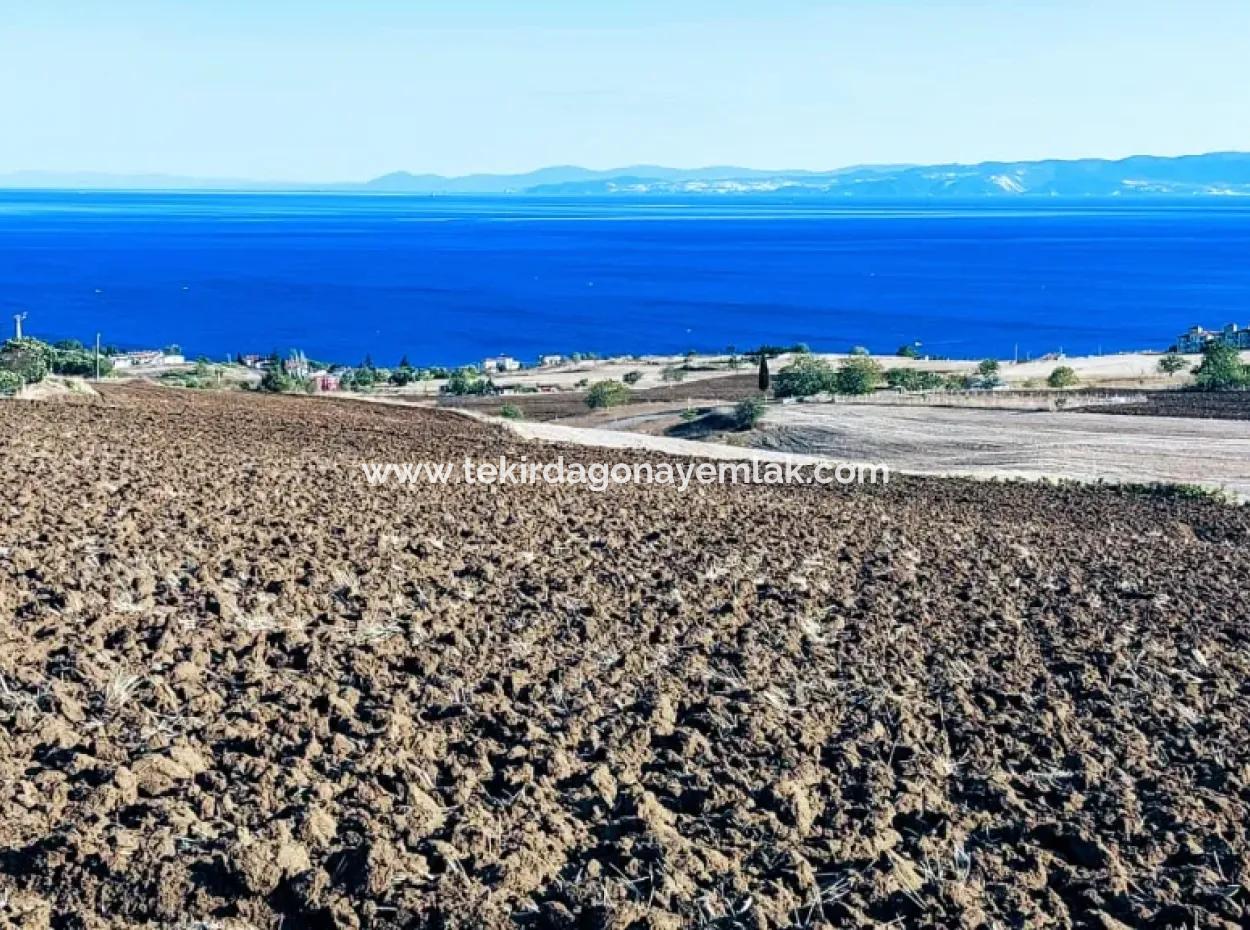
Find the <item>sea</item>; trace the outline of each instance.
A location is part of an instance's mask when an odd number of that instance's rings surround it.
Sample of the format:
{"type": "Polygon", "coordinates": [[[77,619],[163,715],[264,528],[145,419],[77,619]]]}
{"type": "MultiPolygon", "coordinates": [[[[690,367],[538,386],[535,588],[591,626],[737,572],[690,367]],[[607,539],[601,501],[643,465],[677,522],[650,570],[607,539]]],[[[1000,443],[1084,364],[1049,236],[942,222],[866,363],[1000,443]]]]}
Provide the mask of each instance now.
{"type": "Polygon", "coordinates": [[[28,334],[133,348],[179,345],[190,357],[300,349],[314,359],[354,364],[369,356],[377,365],[470,363],[500,353],[531,362],[541,353],[649,354],[805,343],[816,351],[846,351],[857,344],[885,354],[909,344],[932,356],[1023,358],[1054,352],[1085,354],[1168,347],[1190,325],[1250,324],[1250,203],[1238,200],[1006,201],[874,204],[771,196],[569,199],[278,193],[0,191],[0,333],[23,311],[28,334]]]}

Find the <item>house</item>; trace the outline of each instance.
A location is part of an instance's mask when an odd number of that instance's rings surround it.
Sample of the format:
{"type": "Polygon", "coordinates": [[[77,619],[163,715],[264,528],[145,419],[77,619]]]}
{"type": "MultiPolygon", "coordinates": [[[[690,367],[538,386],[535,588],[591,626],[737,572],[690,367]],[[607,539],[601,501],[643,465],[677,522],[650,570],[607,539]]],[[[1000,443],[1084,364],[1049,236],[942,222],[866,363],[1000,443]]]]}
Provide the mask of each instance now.
{"type": "Polygon", "coordinates": [[[504,355],[500,355],[495,357],[484,359],[481,365],[483,372],[507,372],[519,370],[522,366],[519,361],[509,356],[504,355]]]}
{"type": "Polygon", "coordinates": [[[150,367],[155,367],[165,364],[180,364],[184,361],[181,356],[167,356],[159,350],[138,350],[130,352],[119,353],[111,357],[114,369],[130,369],[150,367]],[[177,362],[167,362],[166,358],[178,358],[177,362]]]}
{"type": "Polygon", "coordinates": [[[246,367],[252,369],[259,370],[267,368],[269,364],[269,356],[264,356],[256,354],[245,354],[238,357],[239,362],[246,367]]]}
{"type": "Polygon", "coordinates": [[[1234,323],[1229,323],[1218,331],[1209,331],[1200,326],[1193,326],[1178,337],[1176,344],[1176,350],[1181,353],[1190,354],[1201,353],[1210,342],[1218,342],[1240,350],[1250,348],[1250,327],[1241,327],[1234,323]]]}
{"type": "Polygon", "coordinates": [[[563,364],[565,360],[563,355],[557,354],[545,354],[539,356],[538,361],[540,367],[554,367],[563,364]]]}
{"type": "Polygon", "coordinates": [[[334,392],[340,390],[340,380],[338,376],[324,370],[311,372],[307,378],[316,392],[334,392]]]}

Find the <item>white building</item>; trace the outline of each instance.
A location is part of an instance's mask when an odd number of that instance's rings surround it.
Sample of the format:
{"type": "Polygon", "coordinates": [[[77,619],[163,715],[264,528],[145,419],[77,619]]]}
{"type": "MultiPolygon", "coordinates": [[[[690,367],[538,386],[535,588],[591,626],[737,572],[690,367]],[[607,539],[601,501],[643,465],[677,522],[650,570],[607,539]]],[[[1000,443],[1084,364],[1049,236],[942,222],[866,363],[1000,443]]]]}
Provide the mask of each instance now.
{"type": "Polygon", "coordinates": [[[522,364],[517,360],[509,356],[504,355],[500,355],[495,357],[484,359],[481,365],[483,372],[508,372],[518,370],[522,368],[522,364]]]}
{"type": "Polygon", "coordinates": [[[540,355],[538,360],[540,367],[553,367],[563,364],[565,360],[563,355],[557,354],[547,354],[545,355],[540,355]]]}

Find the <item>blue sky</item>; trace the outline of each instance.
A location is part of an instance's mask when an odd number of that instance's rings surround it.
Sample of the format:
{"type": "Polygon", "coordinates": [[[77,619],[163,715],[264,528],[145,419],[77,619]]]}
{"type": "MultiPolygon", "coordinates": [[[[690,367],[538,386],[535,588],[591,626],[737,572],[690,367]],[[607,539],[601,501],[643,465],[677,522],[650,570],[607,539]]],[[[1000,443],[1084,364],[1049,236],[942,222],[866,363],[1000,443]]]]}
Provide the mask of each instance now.
{"type": "Polygon", "coordinates": [[[422,172],[518,171],[557,163],[603,168],[643,162],[689,167],[722,163],[775,168],[827,168],[859,163],[966,161],[1250,149],[1250,4],[1242,0],[1009,2],[1005,0],[668,0],[458,0],[452,3],[387,0],[0,0],[0,170],[74,170],[300,180],[356,180],[399,169],[422,172]]]}

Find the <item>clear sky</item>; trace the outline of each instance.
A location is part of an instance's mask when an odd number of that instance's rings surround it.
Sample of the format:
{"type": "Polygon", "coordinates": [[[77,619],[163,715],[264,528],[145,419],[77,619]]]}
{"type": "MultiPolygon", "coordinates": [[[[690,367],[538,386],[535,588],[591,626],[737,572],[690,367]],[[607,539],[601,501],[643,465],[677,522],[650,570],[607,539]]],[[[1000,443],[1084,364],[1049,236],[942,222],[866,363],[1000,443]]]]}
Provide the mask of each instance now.
{"type": "Polygon", "coordinates": [[[512,172],[558,163],[604,168],[644,162],[686,167],[725,164],[773,168],[830,168],[859,163],[966,161],[1250,149],[1250,3],[1245,0],[750,0],[27,0],[0,0],[0,170],[81,170],[283,180],[359,180],[394,170],[443,173],[512,172]]]}

